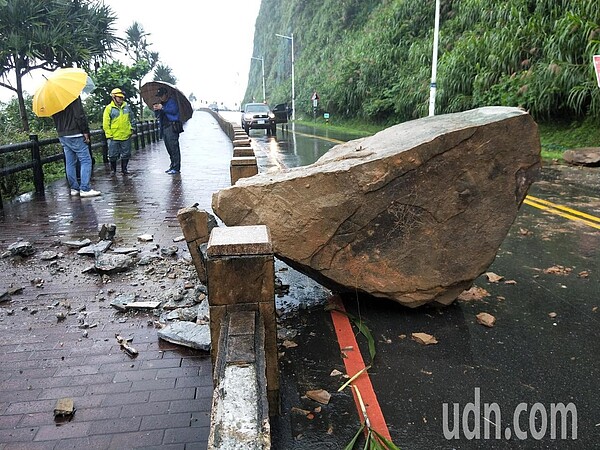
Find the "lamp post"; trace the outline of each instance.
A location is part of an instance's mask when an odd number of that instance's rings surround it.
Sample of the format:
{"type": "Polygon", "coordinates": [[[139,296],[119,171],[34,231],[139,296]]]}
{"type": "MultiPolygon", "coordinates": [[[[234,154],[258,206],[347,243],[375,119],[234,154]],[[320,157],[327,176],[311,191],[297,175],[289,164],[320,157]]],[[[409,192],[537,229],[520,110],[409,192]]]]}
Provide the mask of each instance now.
{"type": "Polygon", "coordinates": [[[252,56],[251,59],[258,60],[260,60],[262,65],[262,84],[263,98],[263,102],[266,103],[266,99],[265,82],[264,63],[264,58],[260,57],[261,58],[252,56]]]}
{"type": "Polygon", "coordinates": [[[295,87],[294,64],[294,43],[293,32],[291,36],[287,36],[279,34],[276,34],[276,36],[287,39],[291,41],[291,67],[292,87],[292,116],[291,118],[293,122],[295,119],[295,87]]]}
{"type": "Polygon", "coordinates": [[[432,72],[430,88],[429,112],[429,116],[435,116],[435,110],[436,85],[437,67],[438,47],[439,33],[440,9],[440,0],[436,0],[435,22],[434,29],[433,55],[432,62],[432,72]]]}

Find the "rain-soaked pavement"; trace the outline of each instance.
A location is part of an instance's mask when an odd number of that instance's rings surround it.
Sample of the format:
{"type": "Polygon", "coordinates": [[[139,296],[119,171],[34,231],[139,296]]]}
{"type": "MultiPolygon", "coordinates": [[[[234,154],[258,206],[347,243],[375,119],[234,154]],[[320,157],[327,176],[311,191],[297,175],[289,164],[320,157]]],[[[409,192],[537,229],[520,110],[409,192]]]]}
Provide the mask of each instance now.
{"type": "MultiPolygon", "coordinates": [[[[161,142],[136,152],[130,164],[132,175],[112,177],[102,165],[94,171],[93,186],[104,193],[100,198],[70,198],[63,180],[48,187],[44,198],[26,198],[6,205],[0,216],[0,252],[18,239],[32,241],[37,253],[24,259],[0,258],[0,294],[10,288],[25,287],[0,306],[0,448],[205,448],[211,392],[210,357],[158,340],[151,315],[121,314],[108,304],[121,293],[135,293],[145,301],[178,289],[192,289],[197,284],[184,242],[173,242],[181,234],[176,217],[177,209],[194,204],[209,211],[212,192],[229,185],[230,143],[209,114],[197,111],[181,137],[183,163],[181,176],[165,175],[168,158],[161,142]],[[159,254],[162,248],[178,246],[178,254],[120,274],[105,276],[80,272],[91,262],[60,243],[70,239],[97,238],[100,223],[117,224],[117,246],[137,246],[143,255],[159,254]],[[57,427],[52,414],[57,398],[73,397],[77,410],[72,420],[57,427]],[[140,355],[134,360],[120,349],[114,333],[129,336],[140,355]],[[46,249],[61,254],[56,259],[44,261],[38,256],[46,249]],[[153,234],[153,242],[139,242],[138,235],[153,234]],[[57,312],[67,311],[67,319],[58,321],[57,312]]],[[[600,229],[524,204],[490,271],[505,278],[493,283],[483,276],[476,280],[480,295],[444,308],[407,309],[390,302],[356,296],[343,299],[346,309],[365,323],[375,339],[376,354],[369,376],[393,441],[403,449],[473,448],[598,448],[600,428],[598,309],[600,305],[598,248],[600,229]],[[414,331],[434,335],[439,343],[423,347],[409,338],[414,331]],[[492,329],[478,324],[475,317],[480,311],[492,314],[498,320],[492,329]],[[502,415],[496,439],[496,417],[483,411],[486,407],[502,415]],[[443,421],[444,404],[450,417],[443,421]]],[[[331,371],[346,372],[329,311],[324,306],[329,292],[277,261],[277,274],[291,291],[277,299],[280,322],[282,414],[272,422],[274,449],[343,449],[359,427],[359,417],[350,391],[336,392],[345,379],[331,371]],[[332,395],[329,405],[320,405],[304,397],[306,390],[325,389],[332,395]]],[[[599,217],[600,213],[598,169],[547,166],[529,195],[599,217]]],[[[309,164],[345,136],[328,134],[319,139],[309,126],[278,132],[276,139],[251,130],[261,170],[309,164]]],[[[364,359],[369,360],[366,340],[356,332],[364,359]]]]}

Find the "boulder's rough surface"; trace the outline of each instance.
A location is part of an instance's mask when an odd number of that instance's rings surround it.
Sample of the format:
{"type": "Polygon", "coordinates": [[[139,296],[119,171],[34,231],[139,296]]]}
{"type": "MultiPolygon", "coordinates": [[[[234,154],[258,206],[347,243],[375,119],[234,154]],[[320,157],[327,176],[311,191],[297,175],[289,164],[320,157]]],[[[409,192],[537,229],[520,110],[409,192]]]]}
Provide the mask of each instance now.
{"type": "Polygon", "coordinates": [[[213,195],[212,208],[227,226],[264,224],[269,227],[275,253],[279,258],[334,290],[357,290],[379,297],[388,298],[412,307],[431,302],[450,303],[489,267],[506,235],[531,184],[540,170],[540,142],[537,126],[530,115],[516,108],[487,107],[460,113],[429,117],[393,126],[370,137],[356,140],[334,147],[314,164],[280,173],[264,173],[244,180],[213,195]]]}
{"type": "Polygon", "coordinates": [[[600,166],[600,147],[587,147],[583,148],[575,149],[568,150],[563,153],[563,158],[566,162],[574,165],[595,166],[600,166]]]}

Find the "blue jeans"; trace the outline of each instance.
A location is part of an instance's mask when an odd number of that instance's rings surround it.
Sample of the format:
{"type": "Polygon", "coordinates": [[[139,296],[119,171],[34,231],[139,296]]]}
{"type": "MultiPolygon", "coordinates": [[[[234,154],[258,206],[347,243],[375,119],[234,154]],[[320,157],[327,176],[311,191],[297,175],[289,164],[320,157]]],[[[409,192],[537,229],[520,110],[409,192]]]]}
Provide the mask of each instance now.
{"type": "Polygon", "coordinates": [[[174,132],[170,124],[163,129],[163,139],[168,153],[171,161],[170,168],[174,170],[180,171],[181,161],[179,141],[179,133],[174,132]]]}
{"type": "Polygon", "coordinates": [[[67,179],[71,189],[86,191],[91,189],[90,184],[92,165],[92,161],[88,146],[83,137],[59,137],[65,156],[65,163],[67,179]],[[80,164],[80,176],[81,182],[78,182],[76,169],[78,160],[80,164]]]}

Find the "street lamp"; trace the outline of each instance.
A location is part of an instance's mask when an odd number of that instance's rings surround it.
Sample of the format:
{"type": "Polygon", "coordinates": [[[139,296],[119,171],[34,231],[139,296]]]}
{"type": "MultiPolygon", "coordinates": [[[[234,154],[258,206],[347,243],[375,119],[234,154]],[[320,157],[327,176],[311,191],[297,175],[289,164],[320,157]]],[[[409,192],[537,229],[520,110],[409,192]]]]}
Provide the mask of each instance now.
{"type": "Polygon", "coordinates": [[[291,66],[292,86],[292,116],[291,118],[293,122],[295,119],[295,87],[294,64],[294,43],[293,32],[291,36],[287,36],[279,34],[276,34],[276,36],[287,39],[291,41],[291,66]]]}
{"type": "Polygon", "coordinates": [[[262,83],[263,99],[264,103],[266,103],[266,99],[265,82],[264,63],[264,58],[260,57],[253,57],[252,55],[251,59],[258,60],[260,60],[262,64],[262,83]]]}
{"type": "Polygon", "coordinates": [[[434,29],[433,55],[432,62],[432,74],[430,88],[429,112],[429,116],[435,116],[435,110],[436,84],[437,68],[438,48],[439,32],[440,10],[440,0],[436,0],[435,22],[434,29]]]}

